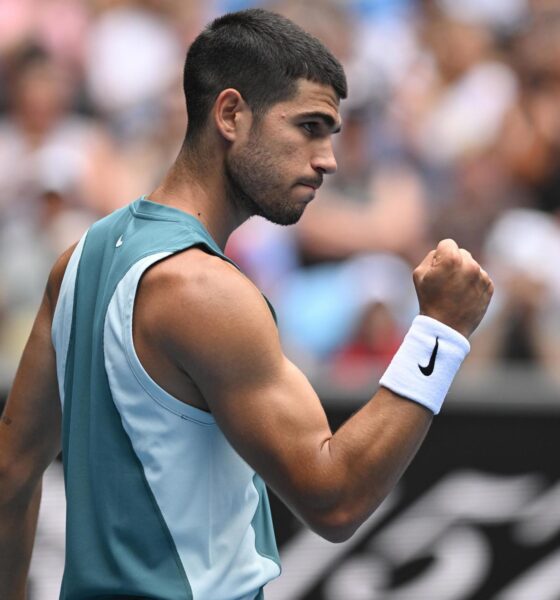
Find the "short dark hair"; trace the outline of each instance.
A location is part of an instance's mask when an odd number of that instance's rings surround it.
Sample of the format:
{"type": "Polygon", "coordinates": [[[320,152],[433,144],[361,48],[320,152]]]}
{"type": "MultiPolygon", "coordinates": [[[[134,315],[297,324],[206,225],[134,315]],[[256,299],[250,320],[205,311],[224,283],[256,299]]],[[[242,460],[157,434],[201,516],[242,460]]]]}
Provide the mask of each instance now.
{"type": "Polygon", "coordinates": [[[347,83],[343,68],[339,62],[322,43],[288,19],[278,14],[261,9],[249,9],[224,15],[214,20],[193,42],[187,54],[183,82],[187,106],[188,119],[187,140],[196,137],[206,123],[214,102],[221,91],[230,87],[239,91],[258,119],[271,105],[294,96],[297,90],[297,80],[302,78],[314,82],[331,86],[340,100],[347,97],[347,83]]]}

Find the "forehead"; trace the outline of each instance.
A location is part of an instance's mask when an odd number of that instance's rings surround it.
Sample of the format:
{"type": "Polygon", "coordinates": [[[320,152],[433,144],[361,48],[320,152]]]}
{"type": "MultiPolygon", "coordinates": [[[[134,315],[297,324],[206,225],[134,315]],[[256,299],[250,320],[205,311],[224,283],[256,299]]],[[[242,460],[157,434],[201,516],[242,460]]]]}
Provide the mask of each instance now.
{"type": "Polygon", "coordinates": [[[339,104],[339,100],[334,89],[330,86],[302,79],[298,80],[298,87],[296,95],[290,99],[285,101],[281,101],[272,107],[270,112],[274,112],[284,117],[296,117],[300,114],[323,113],[330,116],[338,126],[340,123],[339,104]]]}

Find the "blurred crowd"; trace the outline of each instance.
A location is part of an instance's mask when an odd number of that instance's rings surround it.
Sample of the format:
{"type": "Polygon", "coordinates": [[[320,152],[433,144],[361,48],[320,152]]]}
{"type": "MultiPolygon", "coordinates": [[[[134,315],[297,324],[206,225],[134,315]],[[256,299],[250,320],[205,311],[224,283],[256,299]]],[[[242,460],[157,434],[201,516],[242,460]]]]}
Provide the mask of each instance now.
{"type": "Polygon", "coordinates": [[[254,2],[235,0],[1,0],[0,7],[0,366],[10,373],[17,362],[40,299],[51,264],[94,220],[152,190],[174,159],[183,140],[186,118],[181,80],[185,50],[206,22],[224,11],[260,5],[284,13],[319,38],[344,62],[351,95],[342,105],[343,127],[335,142],[339,171],[328,179],[298,225],[287,229],[252,218],[233,235],[226,251],[259,286],[275,306],[286,351],[305,367],[329,363],[333,374],[353,385],[388,362],[418,309],[411,277],[412,269],[441,238],[452,237],[484,265],[496,283],[496,294],[487,318],[472,340],[471,363],[488,365],[530,360],[560,380],[560,161],[560,0],[286,0],[254,2]]]}

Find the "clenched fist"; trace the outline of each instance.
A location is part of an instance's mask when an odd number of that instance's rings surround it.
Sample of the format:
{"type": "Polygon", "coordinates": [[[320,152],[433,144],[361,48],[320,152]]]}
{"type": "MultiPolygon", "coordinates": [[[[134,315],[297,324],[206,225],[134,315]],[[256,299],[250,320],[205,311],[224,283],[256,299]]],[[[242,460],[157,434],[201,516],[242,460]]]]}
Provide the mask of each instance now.
{"type": "Polygon", "coordinates": [[[439,242],[437,248],[429,253],[414,271],[413,276],[420,307],[420,313],[433,318],[455,329],[466,337],[470,336],[483,318],[493,293],[493,283],[488,275],[473,258],[469,252],[461,248],[451,238],[439,242]]]}

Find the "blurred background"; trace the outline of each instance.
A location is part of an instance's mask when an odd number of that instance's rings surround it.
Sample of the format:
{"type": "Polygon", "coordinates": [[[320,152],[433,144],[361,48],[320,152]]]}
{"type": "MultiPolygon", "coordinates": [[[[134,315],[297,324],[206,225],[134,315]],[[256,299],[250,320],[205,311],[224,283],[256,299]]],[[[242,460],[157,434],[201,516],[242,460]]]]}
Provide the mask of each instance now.
{"type": "MultiPolygon", "coordinates": [[[[0,0],[0,400],[5,399],[53,261],[95,220],[154,188],[179,151],[186,123],[181,77],[186,48],[207,22],[224,11],[260,5],[285,14],[322,40],[345,65],[351,94],[342,106],[344,128],[335,141],[339,171],[328,179],[298,225],[287,229],[253,218],[233,235],[226,251],[274,303],[286,352],[305,370],[319,392],[335,427],[367,400],[418,309],[411,278],[412,269],[441,238],[452,237],[471,252],[495,280],[496,290],[488,315],[472,340],[472,351],[427,442],[394,494],[351,542],[332,546],[306,531],[274,500],[276,525],[285,567],[283,576],[269,588],[267,600],[389,600],[558,600],[560,596],[560,467],[557,463],[560,385],[560,0],[321,0],[261,2],[229,0],[0,0]]],[[[56,599],[64,558],[64,500],[60,463],[48,470],[30,586],[30,600],[56,599]]]]}

